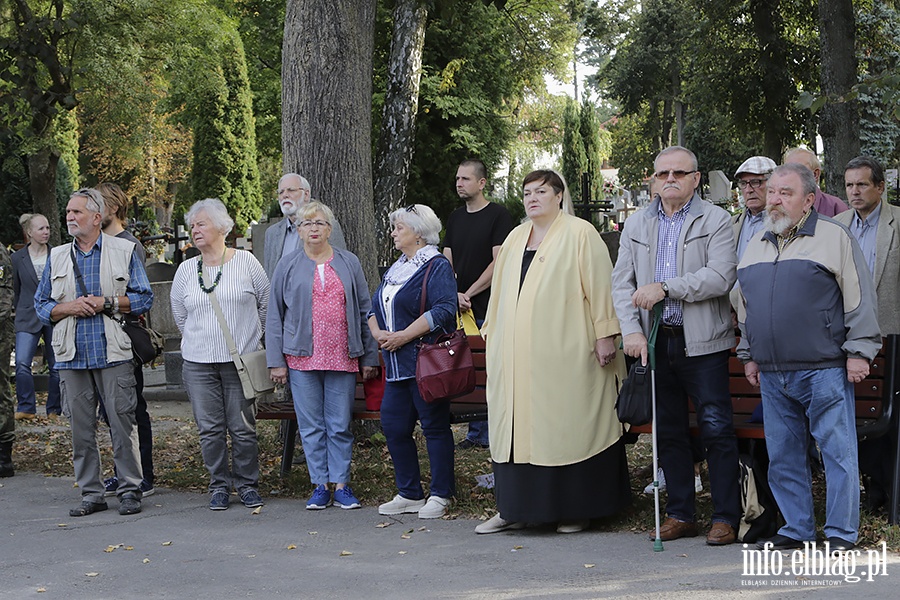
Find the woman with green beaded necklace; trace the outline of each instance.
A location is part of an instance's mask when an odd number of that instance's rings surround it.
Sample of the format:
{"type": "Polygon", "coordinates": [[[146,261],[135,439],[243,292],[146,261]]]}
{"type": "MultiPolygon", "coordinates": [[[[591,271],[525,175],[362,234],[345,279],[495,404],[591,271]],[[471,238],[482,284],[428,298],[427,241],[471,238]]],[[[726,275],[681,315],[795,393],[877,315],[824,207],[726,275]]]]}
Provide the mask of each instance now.
{"type": "Polygon", "coordinates": [[[219,199],[206,199],[193,205],[185,218],[194,244],[201,254],[184,262],[179,267],[172,284],[171,301],[174,319],[182,334],[183,382],[191,403],[199,434],[204,463],[210,475],[210,510],[228,509],[232,489],[237,491],[243,504],[249,508],[263,504],[257,490],[259,474],[254,398],[244,398],[240,380],[212,302],[213,296],[219,305],[238,352],[244,354],[261,349],[269,297],[269,282],[261,265],[250,252],[228,248],[225,239],[235,224],[219,199]],[[232,440],[229,454],[228,436],[232,440]]]}

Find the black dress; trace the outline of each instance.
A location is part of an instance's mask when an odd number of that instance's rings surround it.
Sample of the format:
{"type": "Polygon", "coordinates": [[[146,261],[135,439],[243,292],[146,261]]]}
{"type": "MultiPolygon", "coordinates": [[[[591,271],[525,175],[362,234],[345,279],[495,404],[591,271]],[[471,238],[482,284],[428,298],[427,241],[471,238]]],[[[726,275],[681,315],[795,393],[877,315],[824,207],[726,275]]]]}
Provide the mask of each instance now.
{"type": "MultiPolygon", "coordinates": [[[[493,463],[496,501],[501,517],[507,521],[537,523],[581,520],[605,517],[619,512],[631,503],[631,494],[624,442],[620,438],[616,443],[596,455],[577,463],[561,466],[541,466],[524,463],[515,463],[513,454],[507,463],[493,463]]],[[[536,252],[527,250],[523,258],[520,288],[536,252]]]]}

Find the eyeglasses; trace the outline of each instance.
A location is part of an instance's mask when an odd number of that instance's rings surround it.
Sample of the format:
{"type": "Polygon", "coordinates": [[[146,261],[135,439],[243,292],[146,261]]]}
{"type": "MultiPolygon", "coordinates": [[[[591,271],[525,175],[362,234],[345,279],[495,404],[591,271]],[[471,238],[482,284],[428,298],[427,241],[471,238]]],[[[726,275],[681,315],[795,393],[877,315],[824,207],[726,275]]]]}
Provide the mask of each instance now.
{"type": "Polygon", "coordinates": [[[658,180],[663,181],[667,180],[670,174],[676,179],[682,179],[688,175],[697,172],[696,170],[685,171],[683,170],[667,170],[665,171],[659,171],[654,173],[654,177],[658,180]]]}
{"type": "Polygon", "coordinates": [[[749,188],[754,189],[759,189],[767,180],[767,178],[760,178],[762,179],[740,180],[737,183],[739,189],[744,190],[749,188]]]}
{"type": "Polygon", "coordinates": [[[411,205],[407,207],[406,208],[406,212],[410,212],[418,215],[417,209],[416,209],[415,205],[411,205]]]}
{"type": "Polygon", "coordinates": [[[277,195],[280,196],[284,194],[286,192],[293,194],[299,191],[306,191],[305,188],[284,188],[282,189],[278,189],[277,191],[277,195]]]}
{"type": "Polygon", "coordinates": [[[314,227],[319,228],[324,228],[331,225],[330,223],[320,220],[314,220],[316,221],[308,220],[303,220],[300,225],[304,228],[310,228],[314,227]]]}

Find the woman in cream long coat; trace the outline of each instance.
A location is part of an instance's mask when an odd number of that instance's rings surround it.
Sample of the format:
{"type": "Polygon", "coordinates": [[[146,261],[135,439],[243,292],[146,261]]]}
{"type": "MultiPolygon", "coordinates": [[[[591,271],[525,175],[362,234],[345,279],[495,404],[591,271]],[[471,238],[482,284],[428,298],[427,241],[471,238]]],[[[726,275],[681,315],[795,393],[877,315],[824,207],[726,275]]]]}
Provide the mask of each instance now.
{"type": "Polygon", "coordinates": [[[584,530],[590,519],[614,514],[630,502],[630,491],[621,426],[616,417],[617,373],[624,375],[624,363],[617,351],[616,337],[620,332],[611,297],[611,262],[604,242],[590,223],[565,213],[561,208],[567,193],[563,179],[553,171],[534,171],[524,179],[524,203],[529,220],[512,231],[495,260],[491,298],[483,331],[487,346],[487,392],[491,446],[499,514],[475,529],[480,534],[522,527],[525,523],[558,522],[559,533],[584,530]]]}

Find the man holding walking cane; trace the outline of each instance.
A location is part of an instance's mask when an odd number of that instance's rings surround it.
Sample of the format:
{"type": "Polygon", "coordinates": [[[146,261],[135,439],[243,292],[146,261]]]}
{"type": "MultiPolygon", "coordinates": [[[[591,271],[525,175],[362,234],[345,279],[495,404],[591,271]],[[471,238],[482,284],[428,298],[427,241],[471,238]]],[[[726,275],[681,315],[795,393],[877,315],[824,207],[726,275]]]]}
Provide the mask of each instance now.
{"type": "Polygon", "coordinates": [[[659,153],[654,164],[659,197],[630,218],[620,242],[619,256],[613,272],[613,300],[624,338],[624,353],[648,363],[647,337],[652,323],[651,310],[658,301],[665,301],[655,353],[656,408],[660,461],[666,474],[668,492],[667,515],[658,535],[663,542],[698,535],[694,502],[694,476],[688,417],[688,396],[695,405],[702,443],[707,452],[713,505],[712,526],[707,535],[708,545],[733,544],[740,515],[737,444],[733,429],[727,357],[735,342],[728,295],[736,277],[736,257],[729,213],[701,199],[695,191],[700,181],[696,156],[687,148],[672,146],[659,153]]]}

